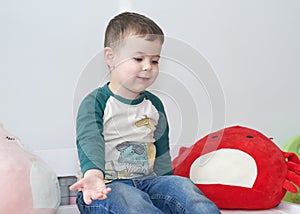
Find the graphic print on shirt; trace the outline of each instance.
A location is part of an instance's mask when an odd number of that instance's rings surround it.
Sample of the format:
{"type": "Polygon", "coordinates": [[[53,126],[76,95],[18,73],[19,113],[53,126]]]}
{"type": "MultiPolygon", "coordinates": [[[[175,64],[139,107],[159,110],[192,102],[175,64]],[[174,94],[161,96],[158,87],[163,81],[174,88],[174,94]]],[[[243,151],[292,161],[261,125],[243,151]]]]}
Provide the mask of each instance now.
{"type": "MultiPolygon", "coordinates": [[[[116,166],[112,161],[106,163],[106,170],[113,174],[107,173],[113,177],[117,177],[121,179],[124,178],[129,178],[138,175],[138,174],[143,175],[148,174],[154,164],[155,157],[156,151],[153,142],[148,143],[136,142],[127,141],[119,144],[114,148],[119,151],[118,164],[119,166],[121,163],[122,169],[116,166]]],[[[150,129],[152,134],[154,134],[155,127],[151,119],[146,117],[134,123],[136,127],[140,127],[145,126],[150,129]]]]}

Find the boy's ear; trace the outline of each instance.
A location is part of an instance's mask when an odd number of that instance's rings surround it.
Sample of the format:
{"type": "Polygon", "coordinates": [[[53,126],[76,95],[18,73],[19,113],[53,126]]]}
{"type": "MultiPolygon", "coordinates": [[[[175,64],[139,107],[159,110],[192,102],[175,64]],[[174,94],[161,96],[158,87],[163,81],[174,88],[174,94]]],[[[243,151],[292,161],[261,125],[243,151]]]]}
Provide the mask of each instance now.
{"type": "Polygon", "coordinates": [[[113,48],[107,47],[105,47],[104,50],[104,58],[106,62],[110,67],[114,65],[113,64],[114,53],[112,49],[113,48]]]}

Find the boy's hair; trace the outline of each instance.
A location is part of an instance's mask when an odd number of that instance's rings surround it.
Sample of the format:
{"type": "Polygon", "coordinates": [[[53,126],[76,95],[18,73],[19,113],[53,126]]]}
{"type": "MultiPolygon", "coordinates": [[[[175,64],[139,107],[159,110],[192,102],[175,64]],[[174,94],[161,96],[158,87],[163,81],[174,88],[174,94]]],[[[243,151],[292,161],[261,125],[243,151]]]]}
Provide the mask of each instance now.
{"type": "Polygon", "coordinates": [[[164,40],[164,34],[162,30],[154,21],[143,15],[132,12],[125,12],[116,16],[109,22],[105,32],[104,47],[113,47],[117,45],[119,41],[129,36],[139,36],[144,37],[148,40],[153,41],[159,38],[163,44],[164,40]]]}

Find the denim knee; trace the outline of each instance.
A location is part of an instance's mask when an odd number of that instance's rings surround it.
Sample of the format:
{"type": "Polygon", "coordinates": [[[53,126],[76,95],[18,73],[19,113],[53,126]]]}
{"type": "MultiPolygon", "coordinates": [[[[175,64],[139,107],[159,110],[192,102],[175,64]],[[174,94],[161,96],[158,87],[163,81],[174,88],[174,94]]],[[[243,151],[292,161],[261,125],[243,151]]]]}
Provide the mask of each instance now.
{"type": "Polygon", "coordinates": [[[215,214],[220,213],[219,209],[217,208],[215,204],[206,197],[203,194],[195,184],[189,179],[184,177],[178,176],[166,176],[157,179],[160,187],[161,185],[161,190],[155,194],[151,196],[154,204],[162,209],[166,213],[180,213],[203,214],[215,214]]]}

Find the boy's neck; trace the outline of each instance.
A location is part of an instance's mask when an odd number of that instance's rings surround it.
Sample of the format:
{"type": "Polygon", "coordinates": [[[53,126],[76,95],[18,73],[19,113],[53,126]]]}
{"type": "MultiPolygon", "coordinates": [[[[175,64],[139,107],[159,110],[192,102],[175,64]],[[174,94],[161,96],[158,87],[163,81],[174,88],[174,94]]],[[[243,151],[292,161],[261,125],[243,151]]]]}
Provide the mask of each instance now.
{"type": "Polygon", "coordinates": [[[140,97],[140,93],[138,93],[124,89],[123,90],[122,86],[120,87],[115,87],[113,83],[110,82],[108,85],[108,86],[112,93],[126,99],[130,100],[134,100],[140,97]]]}

